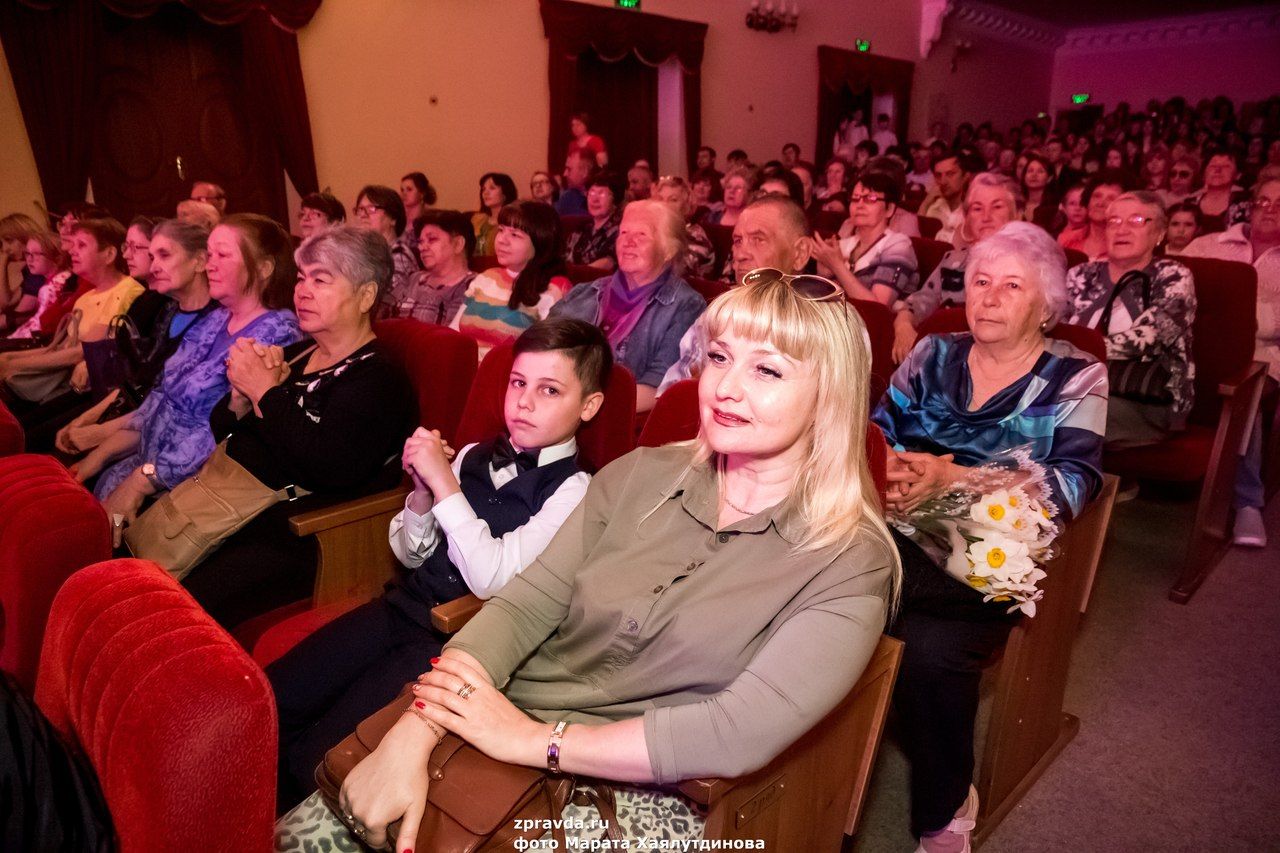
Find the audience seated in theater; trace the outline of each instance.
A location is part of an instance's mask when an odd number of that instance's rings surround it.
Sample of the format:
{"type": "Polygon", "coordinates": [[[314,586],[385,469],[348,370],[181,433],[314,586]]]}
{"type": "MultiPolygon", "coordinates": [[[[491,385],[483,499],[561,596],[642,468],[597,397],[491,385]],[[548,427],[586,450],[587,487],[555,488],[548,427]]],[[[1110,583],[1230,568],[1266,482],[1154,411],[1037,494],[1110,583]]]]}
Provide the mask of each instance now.
{"type": "Polygon", "coordinates": [[[616,174],[601,171],[589,181],[587,191],[587,207],[589,219],[567,234],[565,241],[565,258],[568,263],[593,267],[609,272],[616,266],[615,247],[621,215],[621,207],[625,199],[622,181],[616,174]]]}
{"type": "MultiPolygon", "coordinates": [[[[1186,256],[1215,258],[1251,264],[1257,271],[1257,330],[1254,359],[1268,364],[1268,376],[1262,399],[1268,400],[1280,379],[1280,177],[1257,182],[1252,192],[1249,222],[1233,226],[1224,232],[1207,234],[1194,240],[1185,250],[1186,256]]],[[[1262,424],[1271,422],[1276,412],[1263,410],[1255,420],[1247,449],[1241,457],[1235,496],[1236,513],[1234,539],[1236,544],[1265,548],[1267,540],[1261,513],[1264,502],[1262,424]]]]}
{"type": "Polygon", "coordinates": [[[824,201],[834,195],[840,193],[847,193],[852,175],[848,161],[838,156],[830,159],[824,168],[822,185],[815,189],[814,193],[817,198],[824,201]]]}
{"type": "Polygon", "coordinates": [[[1124,173],[1116,170],[1101,170],[1088,179],[1081,195],[1081,202],[1087,213],[1087,228],[1080,237],[1064,239],[1063,235],[1059,235],[1059,244],[1065,249],[1077,250],[1086,254],[1091,261],[1104,260],[1107,256],[1109,238],[1107,226],[1108,211],[1112,202],[1129,188],[1129,179],[1124,173]]]}
{"type": "Polygon", "coordinates": [[[788,168],[795,175],[800,182],[802,193],[802,206],[806,211],[815,210],[815,189],[816,167],[810,161],[798,160],[788,168]]]}
{"type": "Polygon", "coordinates": [[[949,250],[920,289],[907,295],[904,300],[895,304],[895,339],[892,356],[900,364],[917,341],[916,328],[939,308],[963,303],[967,292],[965,277],[969,249],[996,233],[1017,217],[1018,205],[1017,186],[1010,177],[994,173],[979,173],[970,182],[964,207],[965,218],[960,230],[967,235],[966,247],[949,250]]]}
{"type": "Polygon", "coordinates": [[[283,347],[242,339],[231,347],[226,371],[231,390],[210,412],[209,427],[229,457],[270,490],[296,488],[312,493],[295,502],[278,503],[249,522],[182,580],[187,589],[215,620],[228,628],[275,608],[311,595],[316,567],[315,547],[307,548],[288,530],[287,518],[311,505],[354,497],[393,486],[399,478],[399,466],[388,467],[416,422],[412,391],[402,373],[377,351],[372,314],[391,278],[392,260],[384,242],[363,230],[343,225],[308,239],[296,252],[298,275],[293,295],[300,329],[311,339],[283,347]]]}
{"type": "MultiPolygon", "coordinates": [[[[899,199],[889,220],[889,229],[908,237],[921,237],[918,215],[905,207],[903,194],[906,188],[906,167],[894,157],[876,157],[869,161],[861,175],[878,173],[888,177],[897,187],[899,199]]],[[[849,218],[841,224],[839,234],[842,238],[852,236],[854,226],[849,218]]]]}
{"type": "Polygon", "coordinates": [[[690,179],[693,193],[694,211],[692,221],[701,224],[708,221],[709,215],[723,208],[723,189],[718,175],[711,172],[698,172],[690,179]]]}
{"type": "Polygon", "coordinates": [[[1077,245],[1088,235],[1089,229],[1088,209],[1082,201],[1085,188],[1083,184],[1075,184],[1067,189],[1063,194],[1055,224],[1056,235],[1060,246],[1077,245]]]}
{"type": "MultiPolygon", "coordinates": [[[[696,443],[633,451],[596,474],[581,505],[535,562],[508,582],[449,643],[414,689],[415,698],[381,743],[346,779],[340,800],[369,845],[382,847],[388,824],[402,819],[394,850],[413,848],[430,781],[422,766],[446,728],[497,760],[543,768],[554,723],[563,720],[560,766],[565,772],[617,781],[618,825],[632,842],[701,838],[704,818],[670,784],[699,776],[737,777],[762,767],[826,715],[850,691],[878,642],[899,573],[863,451],[869,359],[860,324],[834,284],[820,296],[774,281],[738,289],[717,299],[702,320],[712,346],[700,385],[701,431],[696,443]],[[635,651],[623,666],[601,666],[599,652],[621,629],[635,651]]],[[[278,846],[329,836],[344,850],[353,844],[348,829],[313,796],[278,823],[278,846]]]]}
{"type": "Polygon", "coordinates": [[[918,264],[910,238],[889,228],[889,222],[900,202],[899,185],[889,176],[879,172],[866,172],[856,183],[850,196],[850,220],[853,232],[846,238],[813,238],[812,255],[817,260],[819,273],[834,277],[850,298],[876,301],[889,305],[915,291],[919,285],[918,264]]]}
{"type": "Polygon", "coordinates": [[[1038,225],[1051,233],[1058,215],[1059,200],[1054,188],[1050,182],[1051,163],[1041,155],[1032,153],[1027,159],[1027,166],[1022,175],[1021,186],[1023,205],[1021,220],[1038,225]]]}
{"type": "Polygon", "coordinates": [[[693,209],[693,200],[689,184],[680,176],[664,176],[655,186],[653,198],[671,207],[685,222],[687,246],[684,259],[684,269],[687,274],[703,278],[712,278],[714,274],[714,247],[702,226],[691,220],[693,209]]]}
{"type": "Polygon", "coordinates": [[[40,282],[36,282],[27,267],[24,255],[28,241],[43,229],[29,216],[19,213],[13,213],[0,218],[0,310],[16,305],[25,297],[34,297],[38,291],[40,282]]]}
{"type": "Polygon", "coordinates": [[[226,218],[209,236],[206,269],[210,297],[221,305],[191,326],[175,354],[167,360],[160,380],[138,409],[108,423],[104,439],[77,466],[77,478],[85,482],[99,474],[94,490],[110,516],[118,514],[127,525],[147,498],[169,489],[196,472],[214,450],[215,444],[208,418],[216,402],[228,393],[227,362],[233,345],[248,339],[264,346],[287,345],[302,338],[292,306],[291,292],[296,276],[289,236],[278,223],[257,214],[236,214],[226,218]]]}
{"type": "Polygon", "coordinates": [[[650,167],[645,163],[638,162],[627,171],[627,176],[626,202],[651,198],[654,181],[654,176],[650,167]]]}
{"type": "Polygon", "coordinates": [[[93,358],[91,350],[104,349],[96,369],[90,371],[90,387],[96,403],[57,431],[55,446],[71,457],[94,449],[115,430],[105,424],[138,408],[159,379],[167,360],[176,352],[188,330],[218,305],[210,296],[206,271],[209,230],[175,219],[160,222],[153,228],[149,249],[151,259],[149,288],[134,301],[122,319],[118,319],[109,338],[86,347],[86,358],[93,358]]]}
{"type": "Polygon", "coordinates": [[[742,149],[734,148],[727,155],[727,166],[726,173],[735,168],[753,168],[750,158],[746,151],[742,149]]]}
{"type": "Polygon", "coordinates": [[[798,204],[803,206],[804,193],[802,184],[798,176],[789,170],[783,168],[779,165],[767,165],[757,174],[751,195],[752,199],[767,194],[781,194],[789,197],[798,204]]]}
{"type": "Polygon", "coordinates": [[[586,190],[589,179],[596,169],[595,161],[588,154],[581,152],[571,152],[567,158],[563,178],[563,188],[554,205],[556,211],[562,216],[587,214],[586,190]]]}
{"type": "MultiPolygon", "coordinates": [[[[734,228],[731,252],[728,259],[732,281],[737,285],[748,272],[761,268],[777,269],[789,275],[801,273],[809,263],[814,242],[810,237],[811,229],[803,211],[786,196],[769,195],[754,200],[746,207],[734,228]]],[[[659,396],[675,383],[696,376],[706,358],[706,342],[700,335],[701,325],[694,323],[680,340],[678,360],[667,370],[658,389],[659,396]]]]}
{"type": "Polygon", "coordinates": [[[1153,256],[1167,225],[1164,209],[1154,192],[1126,192],[1111,201],[1104,218],[1108,246],[1105,258],[1073,267],[1066,278],[1072,303],[1070,322],[1097,328],[1105,336],[1110,369],[1114,376],[1125,363],[1135,362],[1134,375],[1162,389],[1152,394],[1119,387],[1112,388],[1106,431],[1108,449],[1120,449],[1156,443],[1183,427],[1193,403],[1192,325],[1197,304],[1191,271],[1175,260],[1153,256]]]}
{"type": "Polygon", "coordinates": [[[1192,155],[1186,154],[1181,157],[1174,158],[1169,171],[1169,187],[1160,193],[1162,200],[1167,206],[1187,200],[1195,194],[1200,170],[1200,161],[1192,155]]]}
{"type": "Polygon", "coordinates": [[[933,189],[936,183],[931,167],[929,150],[926,146],[919,143],[912,143],[910,149],[911,169],[906,176],[906,182],[920,187],[926,194],[933,189]]]}
{"type": "Polygon", "coordinates": [[[540,170],[533,173],[530,180],[530,199],[554,206],[560,195],[559,187],[552,175],[548,172],[540,170]]]}
{"type": "Polygon", "coordinates": [[[1166,211],[1169,222],[1164,239],[1159,248],[1161,254],[1168,256],[1176,256],[1184,253],[1189,244],[1203,232],[1199,208],[1193,203],[1184,201],[1169,206],[1166,211]]]}
{"type": "Polygon", "coordinates": [[[859,109],[854,109],[840,120],[836,133],[832,141],[832,150],[838,155],[843,154],[847,157],[852,157],[852,151],[857,144],[870,138],[870,132],[865,122],[863,110],[859,109]]]}
{"type": "Polygon", "coordinates": [[[1247,202],[1248,193],[1235,182],[1239,176],[1238,157],[1233,151],[1221,150],[1211,154],[1204,167],[1202,189],[1188,199],[1200,208],[1205,232],[1223,231],[1246,220],[1248,216],[1247,202]]]}
{"type": "Polygon", "coordinates": [[[514,360],[503,406],[506,433],[486,442],[464,446],[456,456],[436,432],[420,428],[406,441],[400,462],[414,484],[403,509],[391,522],[389,543],[404,568],[381,596],[325,626],[267,669],[276,697],[280,727],[280,783],[277,797],[282,808],[296,804],[314,788],[314,772],[324,755],[364,719],[394,699],[403,685],[415,679],[449,639],[431,627],[430,608],[470,593],[487,600],[535,561],[585,495],[590,478],[578,465],[575,434],[599,410],[613,358],[599,328],[580,320],[543,320],[528,328],[514,344],[514,360]]]}
{"type": "Polygon", "coordinates": [[[1143,155],[1139,187],[1162,194],[1169,189],[1169,171],[1171,167],[1171,156],[1168,148],[1161,143],[1155,143],[1143,155]]]}
{"type": "Polygon", "coordinates": [[[450,325],[477,340],[481,359],[494,346],[510,343],[535,322],[548,316],[551,309],[570,289],[560,252],[561,239],[560,218],[552,207],[538,202],[520,201],[502,208],[495,243],[497,266],[476,277],[468,287],[462,308],[454,316],[450,325]]]}
{"type": "Polygon", "coordinates": [[[618,269],[611,275],[575,287],[550,311],[550,315],[585,320],[602,328],[613,351],[613,359],[630,370],[636,381],[636,412],[651,410],[664,374],[680,354],[680,339],[708,303],[684,281],[686,221],[663,201],[648,199],[627,204],[618,233],[618,269]]]}
{"type": "Polygon", "coordinates": [[[481,177],[479,183],[479,210],[471,217],[476,238],[475,256],[492,256],[495,250],[495,240],[499,226],[499,214],[503,207],[515,203],[517,199],[517,192],[513,179],[507,174],[495,172],[488,172],[481,177]]]}
{"type": "Polygon", "coordinates": [[[176,219],[198,225],[206,230],[211,231],[221,220],[221,215],[216,207],[205,202],[186,199],[179,202],[176,207],[176,219]]]}
{"type": "Polygon", "coordinates": [[[70,314],[60,321],[68,324],[65,336],[41,348],[0,353],[0,379],[4,380],[3,394],[10,408],[20,419],[43,403],[71,389],[71,372],[84,359],[84,344],[106,338],[111,319],[125,311],[144,290],[142,285],[126,274],[121,253],[126,229],[115,219],[87,219],[77,223],[71,238],[70,265],[80,281],[70,314]]]}
{"type": "Polygon", "coordinates": [[[420,268],[415,249],[416,237],[405,214],[403,203],[398,193],[392,188],[379,185],[370,185],[363,188],[358,195],[355,210],[355,225],[379,233],[391,249],[394,267],[392,286],[405,287],[410,276],[420,268]]]}
{"type": "Polygon", "coordinates": [[[685,282],[682,276],[686,249],[686,227],[678,213],[663,202],[651,199],[627,204],[620,226],[617,247],[618,268],[611,276],[577,286],[550,310],[551,316],[576,318],[597,324],[606,333],[616,361],[629,369],[637,382],[637,412],[645,412],[652,408],[660,382],[679,355],[679,341],[705,307],[705,299],[685,282]]]}
{"type": "Polygon", "coordinates": [[[781,163],[783,167],[789,170],[793,168],[800,160],[801,151],[799,145],[793,142],[789,142],[784,144],[781,150],[781,163]]]}
{"type": "Polygon", "coordinates": [[[197,181],[193,183],[189,198],[192,200],[209,204],[216,208],[220,217],[226,215],[227,201],[225,190],[217,184],[206,181],[197,181]]]}
{"type": "Polygon", "coordinates": [[[457,211],[430,208],[413,225],[419,235],[418,248],[422,269],[411,276],[403,288],[390,287],[384,291],[377,311],[379,318],[410,318],[437,325],[447,325],[463,306],[468,288],[477,275],[468,268],[474,250],[476,237],[469,215],[457,211]]]}
{"type": "MultiPolygon", "coordinates": [[[[36,230],[27,241],[23,255],[25,262],[23,281],[39,284],[34,303],[24,321],[7,337],[9,341],[31,341],[39,335],[44,312],[60,298],[73,276],[69,268],[70,259],[62,249],[57,234],[47,230],[36,230]]],[[[26,288],[24,283],[23,296],[18,305],[19,310],[14,312],[15,322],[22,319],[25,313],[21,310],[27,305],[26,288]]],[[[0,343],[0,352],[6,344],[0,343]]]]}
{"type": "Polygon", "coordinates": [[[413,171],[402,177],[399,188],[400,196],[405,209],[407,223],[414,223],[420,216],[437,203],[437,191],[430,183],[425,174],[419,171],[413,171]]]}
{"type": "Polygon", "coordinates": [[[147,216],[137,216],[131,222],[126,230],[125,239],[121,247],[121,255],[125,263],[127,274],[145,287],[149,285],[148,278],[151,266],[150,243],[156,221],[147,216]]]}
{"type": "Polygon", "coordinates": [[[567,156],[571,157],[576,154],[581,153],[588,158],[593,168],[605,168],[609,161],[606,145],[602,137],[590,133],[588,114],[580,112],[573,115],[570,120],[570,129],[572,137],[567,150],[567,156]]]}
{"type": "Polygon", "coordinates": [[[856,175],[860,173],[871,159],[879,155],[880,149],[875,141],[865,140],[854,146],[852,165],[853,174],[856,175]]]}
{"type": "Polygon", "coordinates": [[[918,211],[918,215],[931,217],[943,223],[942,229],[936,234],[936,239],[946,242],[951,241],[963,218],[963,201],[971,173],[963,162],[966,158],[957,153],[949,151],[934,160],[932,167],[936,186],[923,201],[918,211]]]}
{"type": "Polygon", "coordinates": [[[717,169],[716,163],[717,153],[715,149],[709,146],[704,145],[699,148],[695,156],[695,164],[697,174],[707,174],[718,180],[724,174],[717,169]]]}
{"type": "Polygon", "coordinates": [[[711,210],[703,221],[708,224],[733,227],[744,207],[750,199],[749,194],[755,177],[754,170],[743,167],[734,167],[727,172],[722,182],[723,190],[723,206],[718,210],[711,210]]]}
{"type": "Polygon", "coordinates": [[[891,126],[891,117],[887,114],[882,113],[877,116],[875,130],[871,135],[871,139],[878,147],[880,152],[884,152],[898,144],[898,138],[891,126]]]}
{"type": "Polygon", "coordinates": [[[101,219],[110,218],[109,212],[94,204],[86,202],[72,202],[63,206],[63,213],[58,219],[57,228],[64,252],[70,253],[72,236],[79,221],[85,219],[101,219]]]}
{"type": "MultiPolygon", "coordinates": [[[[898,369],[873,417],[890,445],[888,509],[909,525],[912,511],[963,481],[968,468],[981,465],[1002,451],[1028,445],[1032,458],[1047,469],[1049,488],[1064,521],[1076,516],[1101,486],[1101,459],[1107,400],[1107,370],[1094,358],[1066,342],[1045,338],[1044,331],[1068,312],[1063,252],[1045,231],[1028,223],[1013,222],[971,249],[965,273],[965,308],[971,333],[926,336],[898,369]]],[[[891,632],[906,642],[894,696],[903,746],[910,762],[911,828],[926,853],[969,849],[967,838],[978,810],[974,779],[974,729],[982,668],[1022,616],[1005,602],[984,602],[983,593],[946,572],[935,547],[895,532],[904,574],[901,608],[891,632]]]]}
{"type": "Polygon", "coordinates": [[[309,193],[301,199],[298,223],[298,232],[304,240],[329,227],[346,223],[346,213],[344,207],[336,197],[326,192],[309,193]]]}

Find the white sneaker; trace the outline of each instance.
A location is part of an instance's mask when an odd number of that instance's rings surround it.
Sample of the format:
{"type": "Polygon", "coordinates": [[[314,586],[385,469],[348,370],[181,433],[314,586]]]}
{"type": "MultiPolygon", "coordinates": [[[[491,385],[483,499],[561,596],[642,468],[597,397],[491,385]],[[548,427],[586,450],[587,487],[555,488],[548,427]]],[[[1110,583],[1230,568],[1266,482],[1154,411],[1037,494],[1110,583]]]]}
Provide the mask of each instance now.
{"type": "Polygon", "coordinates": [[[1253,507],[1241,507],[1236,510],[1233,532],[1233,544],[1245,547],[1264,548],[1267,544],[1267,536],[1260,509],[1253,507]]]}

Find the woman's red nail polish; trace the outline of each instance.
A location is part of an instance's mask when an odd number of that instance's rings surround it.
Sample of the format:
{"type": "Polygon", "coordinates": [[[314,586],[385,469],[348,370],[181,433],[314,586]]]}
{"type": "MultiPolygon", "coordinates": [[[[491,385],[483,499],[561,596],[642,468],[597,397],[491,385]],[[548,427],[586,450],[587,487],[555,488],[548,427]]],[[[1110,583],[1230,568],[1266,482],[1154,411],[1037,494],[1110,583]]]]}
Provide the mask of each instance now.
{"type": "Polygon", "coordinates": [[[421,701],[416,701],[413,703],[415,708],[421,709],[425,709],[425,702],[421,701]]]}
{"type": "Polygon", "coordinates": [[[434,665],[435,664],[436,664],[440,661],[440,657],[434,657],[430,659],[430,663],[434,665]]]}

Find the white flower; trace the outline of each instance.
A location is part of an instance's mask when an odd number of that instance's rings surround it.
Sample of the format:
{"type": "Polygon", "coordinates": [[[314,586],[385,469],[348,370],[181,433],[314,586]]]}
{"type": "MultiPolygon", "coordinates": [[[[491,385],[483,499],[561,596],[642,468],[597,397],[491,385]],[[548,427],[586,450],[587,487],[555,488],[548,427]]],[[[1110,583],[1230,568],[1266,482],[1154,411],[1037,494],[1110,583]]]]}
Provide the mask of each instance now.
{"type": "Polygon", "coordinates": [[[984,495],[970,507],[970,518],[976,523],[985,527],[1004,533],[1010,533],[1013,529],[1013,522],[1018,516],[1014,505],[1010,504],[1010,491],[1005,489],[998,489],[988,494],[984,495]]]}

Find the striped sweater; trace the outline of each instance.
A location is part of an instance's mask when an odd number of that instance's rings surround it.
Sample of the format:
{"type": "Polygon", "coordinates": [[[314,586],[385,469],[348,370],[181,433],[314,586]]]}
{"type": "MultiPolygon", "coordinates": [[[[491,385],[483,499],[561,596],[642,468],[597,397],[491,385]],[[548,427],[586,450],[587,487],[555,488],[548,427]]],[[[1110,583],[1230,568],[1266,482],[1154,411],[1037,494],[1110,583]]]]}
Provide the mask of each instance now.
{"type": "Polygon", "coordinates": [[[467,290],[463,306],[454,319],[450,326],[477,340],[481,359],[493,347],[514,342],[516,338],[536,321],[546,318],[551,307],[567,293],[570,287],[569,281],[560,275],[553,278],[535,306],[521,305],[514,309],[508,307],[516,278],[506,269],[496,266],[475,277],[467,290]]]}

